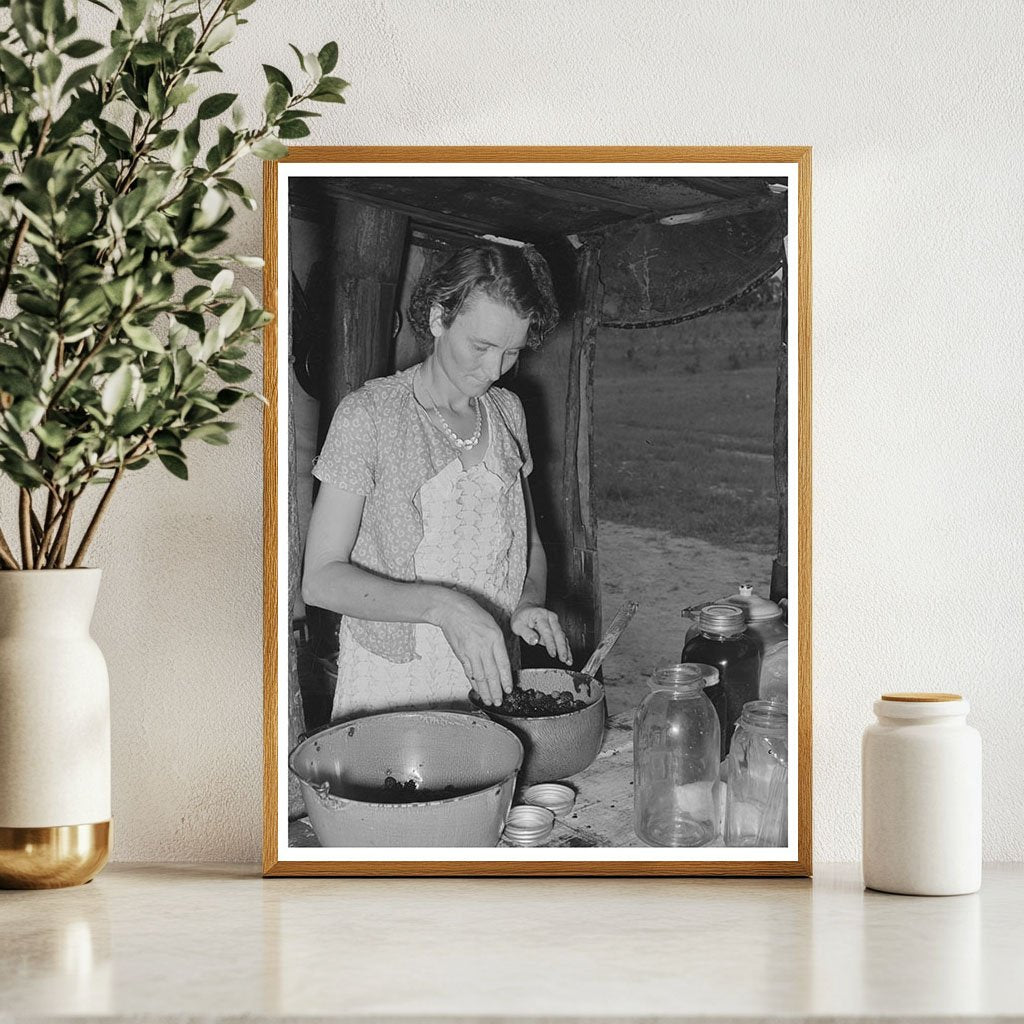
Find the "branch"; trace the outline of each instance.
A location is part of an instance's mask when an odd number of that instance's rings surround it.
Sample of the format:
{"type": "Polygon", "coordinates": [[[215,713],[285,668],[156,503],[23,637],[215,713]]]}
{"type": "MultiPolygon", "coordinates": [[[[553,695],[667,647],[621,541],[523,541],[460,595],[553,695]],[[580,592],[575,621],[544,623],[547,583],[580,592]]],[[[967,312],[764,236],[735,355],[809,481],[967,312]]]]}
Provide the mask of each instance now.
{"type": "Polygon", "coordinates": [[[71,565],[73,569],[81,566],[84,556],[94,537],[100,522],[108,506],[114,492],[124,472],[123,464],[117,470],[108,484],[83,537],[71,565]]]}
{"type": "Polygon", "coordinates": [[[22,547],[22,565],[23,569],[29,570],[34,568],[33,553],[31,538],[31,517],[32,513],[31,502],[31,495],[29,489],[22,487],[20,491],[19,514],[21,549],[22,547]]]}
{"type": "Polygon", "coordinates": [[[12,569],[17,570],[20,568],[3,534],[2,530],[0,530],[0,560],[7,569],[12,569]]]}
{"type": "Polygon", "coordinates": [[[60,568],[67,545],[74,508],[81,490],[70,496],[61,515],[61,525],[56,539],[46,562],[45,568],[60,568]]]}
{"type": "MultiPolygon", "coordinates": [[[[27,232],[28,220],[23,216],[20,220],[5,263],[2,278],[0,278],[0,302],[2,302],[6,294],[16,260],[17,254],[27,232]]],[[[52,123],[52,115],[48,112],[41,126],[39,139],[32,157],[40,156],[46,144],[52,123]]]]}
{"type": "Polygon", "coordinates": [[[36,561],[36,565],[46,565],[52,552],[51,545],[55,545],[55,537],[59,532],[66,503],[57,497],[55,491],[51,491],[48,497],[47,508],[43,535],[38,546],[36,561]]]}

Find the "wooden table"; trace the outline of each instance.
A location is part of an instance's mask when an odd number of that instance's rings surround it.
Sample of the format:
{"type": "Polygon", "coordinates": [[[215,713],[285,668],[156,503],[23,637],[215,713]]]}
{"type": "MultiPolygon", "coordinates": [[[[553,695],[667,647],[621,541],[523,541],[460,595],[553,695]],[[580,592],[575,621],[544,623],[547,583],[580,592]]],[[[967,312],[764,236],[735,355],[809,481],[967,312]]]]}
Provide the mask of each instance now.
{"type": "MultiPolygon", "coordinates": [[[[565,781],[578,791],[575,806],[566,817],[557,819],[549,839],[539,846],[552,848],[611,847],[644,847],[633,829],[633,711],[625,711],[608,719],[602,748],[595,762],[582,772],[565,781]]],[[[307,818],[303,817],[289,825],[289,847],[315,847],[319,844],[307,818]]],[[[503,841],[497,845],[504,847],[512,846],[503,841]]]]}

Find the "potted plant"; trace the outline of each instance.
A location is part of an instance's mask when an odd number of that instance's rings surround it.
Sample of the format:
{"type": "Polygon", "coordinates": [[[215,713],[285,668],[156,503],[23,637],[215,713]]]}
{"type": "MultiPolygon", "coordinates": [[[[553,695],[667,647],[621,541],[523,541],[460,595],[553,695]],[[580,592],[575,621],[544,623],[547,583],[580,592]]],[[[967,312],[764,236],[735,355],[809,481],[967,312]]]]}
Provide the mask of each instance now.
{"type": "Polygon", "coordinates": [[[0,473],[16,497],[16,515],[0,525],[0,886],[46,887],[84,882],[101,869],[108,855],[110,814],[108,686],[104,659],[88,633],[101,570],[89,567],[87,553],[124,476],[153,463],[186,480],[190,444],[228,444],[233,406],[251,396],[244,356],[270,317],[250,291],[235,284],[232,266],[261,267],[260,258],[219,253],[238,204],[255,210],[256,200],[233,175],[239,162],[251,156],[275,160],[288,152],[282,141],[308,135],[309,104],[341,102],[346,83],[331,75],[339,57],[336,43],[299,57],[299,78],[264,64],[268,85],[260,114],[250,123],[235,94],[200,90],[201,76],[219,72],[214,55],[231,42],[252,0],[128,0],[94,3],[109,13],[112,27],[106,44],[84,36],[62,0],[0,0],[0,473]]]}

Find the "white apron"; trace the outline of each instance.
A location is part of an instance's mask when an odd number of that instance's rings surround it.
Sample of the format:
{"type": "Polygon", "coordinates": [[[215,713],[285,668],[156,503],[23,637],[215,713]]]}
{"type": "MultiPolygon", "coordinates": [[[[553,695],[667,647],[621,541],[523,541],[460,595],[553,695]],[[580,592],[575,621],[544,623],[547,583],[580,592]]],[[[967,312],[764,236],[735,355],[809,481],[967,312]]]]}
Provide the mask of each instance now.
{"type": "MultiPolygon", "coordinates": [[[[421,487],[419,498],[423,521],[423,538],[416,549],[415,568],[418,581],[453,585],[479,602],[496,620],[510,642],[509,621],[522,593],[526,563],[525,538],[519,542],[524,550],[513,553],[513,525],[500,512],[503,481],[482,462],[466,470],[457,457],[421,487]]],[[[467,697],[471,684],[440,628],[423,622],[415,625],[416,658],[409,663],[394,663],[365,649],[353,639],[343,618],[339,635],[338,678],[332,712],[332,722],[387,710],[439,708],[473,709],[467,697]]],[[[518,478],[511,486],[518,488],[522,502],[522,481],[518,478]]]]}

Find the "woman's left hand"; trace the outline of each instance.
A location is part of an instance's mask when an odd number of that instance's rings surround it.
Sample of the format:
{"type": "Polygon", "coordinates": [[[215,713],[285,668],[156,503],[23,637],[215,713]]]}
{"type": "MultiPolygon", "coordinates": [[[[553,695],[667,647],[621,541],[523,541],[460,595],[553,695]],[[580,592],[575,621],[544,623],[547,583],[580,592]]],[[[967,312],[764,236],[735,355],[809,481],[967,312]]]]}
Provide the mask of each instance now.
{"type": "Polygon", "coordinates": [[[550,655],[557,658],[567,665],[571,665],[572,661],[571,651],[557,614],[549,609],[534,605],[527,605],[516,610],[511,621],[511,628],[514,633],[522,638],[531,646],[541,642],[550,655]]]}

